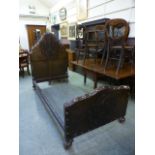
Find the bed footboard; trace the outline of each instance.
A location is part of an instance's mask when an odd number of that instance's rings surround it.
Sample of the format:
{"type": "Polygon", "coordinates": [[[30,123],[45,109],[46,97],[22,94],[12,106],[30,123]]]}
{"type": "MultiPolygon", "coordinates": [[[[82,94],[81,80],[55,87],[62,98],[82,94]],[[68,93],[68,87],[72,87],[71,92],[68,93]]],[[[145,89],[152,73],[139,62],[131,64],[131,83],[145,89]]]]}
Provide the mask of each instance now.
{"type": "Polygon", "coordinates": [[[64,103],[65,133],[65,147],[66,149],[70,147],[72,143],[74,137],[75,137],[87,132],[118,119],[122,122],[126,113],[127,103],[128,103],[129,87],[127,86],[108,86],[110,87],[99,88],[97,89],[93,92],[80,97],[75,98],[75,99],[68,103],[64,103]]]}

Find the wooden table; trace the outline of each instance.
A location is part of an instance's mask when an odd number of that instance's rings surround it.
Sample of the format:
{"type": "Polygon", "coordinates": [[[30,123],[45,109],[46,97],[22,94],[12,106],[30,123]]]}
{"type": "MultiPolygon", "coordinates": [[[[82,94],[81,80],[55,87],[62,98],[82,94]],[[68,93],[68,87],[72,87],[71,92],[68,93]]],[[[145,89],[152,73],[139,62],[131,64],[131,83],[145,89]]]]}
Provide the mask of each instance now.
{"type": "Polygon", "coordinates": [[[86,59],[84,64],[83,61],[84,60],[79,60],[77,64],[77,61],[72,61],[71,63],[76,66],[82,68],[84,72],[84,84],[86,84],[87,74],[92,74],[94,83],[94,88],[96,88],[97,87],[98,77],[105,76],[113,79],[118,81],[129,77],[134,77],[135,73],[135,71],[133,67],[130,66],[132,65],[127,65],[125,66],[121,69],[120,70],[118,74],[116,74],[116,68],[110,68],[105,70],[107,71],[104,71],[104,66],[103,64],[105,63],[101,64],[100,65],[101,59],[97,59],[96,63],[94,60],[95,59],[86,59]]]}

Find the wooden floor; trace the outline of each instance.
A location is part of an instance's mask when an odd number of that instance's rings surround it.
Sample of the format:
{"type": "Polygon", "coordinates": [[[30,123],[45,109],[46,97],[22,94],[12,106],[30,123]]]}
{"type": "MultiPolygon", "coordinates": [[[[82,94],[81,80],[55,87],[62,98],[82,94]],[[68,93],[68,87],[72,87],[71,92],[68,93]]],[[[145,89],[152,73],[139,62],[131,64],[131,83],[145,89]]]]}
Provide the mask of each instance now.
{"type": "Polygon", "coordinates": [[[103,64],[100,63],[101,61],[99,58],[95,63],[94,59],[87,59],[86,59],[84,64],[83,61],[84,60],[79,60],[77,64],[77,61],[72,61],[71,63],[76,66],[82,67],[84,69],[93,73],[95,73],[112,78],[116,80],[119,80],[134,76],[135,75],[135,71],[133,67],[130,66],[132,65],[124,65],[123,68],[122,67],[118,73],[117,75],[116,72],[116,66],[110,67],[108,67],[108,65],[106,70],[104,70],[104,61],[103,64]]]}

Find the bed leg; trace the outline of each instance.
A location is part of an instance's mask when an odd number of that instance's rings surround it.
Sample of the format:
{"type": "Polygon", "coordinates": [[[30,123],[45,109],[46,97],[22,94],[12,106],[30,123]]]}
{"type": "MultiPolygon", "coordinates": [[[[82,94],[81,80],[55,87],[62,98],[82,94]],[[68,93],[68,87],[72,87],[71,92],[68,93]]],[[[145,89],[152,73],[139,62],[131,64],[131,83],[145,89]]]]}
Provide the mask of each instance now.
{"type": "Polygon", "coordinates": [[[65,140],[64,143],[64,147],[66,150],[70,148],[72,145],[73,139],[69,139],[71,140],[65,140]]]}
{"type": "Polygon", "coordinates": [[[125,121],[125,117],[121,117],[117,120],[121,123],[124,123],[125,121]]]}

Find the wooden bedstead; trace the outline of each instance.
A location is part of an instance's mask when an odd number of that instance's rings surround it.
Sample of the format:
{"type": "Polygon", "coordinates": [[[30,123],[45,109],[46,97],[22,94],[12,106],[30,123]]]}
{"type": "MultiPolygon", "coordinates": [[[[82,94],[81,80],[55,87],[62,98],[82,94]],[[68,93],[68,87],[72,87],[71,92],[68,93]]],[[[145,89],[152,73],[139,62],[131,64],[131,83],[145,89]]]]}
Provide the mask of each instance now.
{"type": "Polygon", "coordinates": [[[33,81],[33,86],[41,100],[50,114],[54,117],[56,121],[61,128],[64,133],[64,146],[67,150],[72,144],[73,138],[92,130],[106,124],[111,122],[117,119],[121,122],[125,121],[124,117],[126,113],[127,103],[128,103],[129,87],[127,86],[108,86],[95,89],[94,91],[86,94],[85,92],[69,84],[63,83],[60,84],[59,89],[59,96],[65,100],[61,104],[59,98],[55,94],[55,90],[59,88],[52,85],[51,88],[45,89],[41,88],[38,83],[44,81],[50,81],[54,79],[63,79],[68,77],[67,72],[67,58],[65,49],[59,44],[57,48],[58,52],[48,56],[40,52],[41,50],[39,43],[43,40],[47,40],[47,36],[49,41],[53,36],[49,35],[44,35],[41,41],[33,48],[30,56],[31,62],[32,73],[33,81]],[[61,85],[66,88],[65,92],[61,92],[61,85]],[[74,95],[66,92],[73,92],[74,95]],[[76,98],[75,94],[78,96],[76,98]]]}

